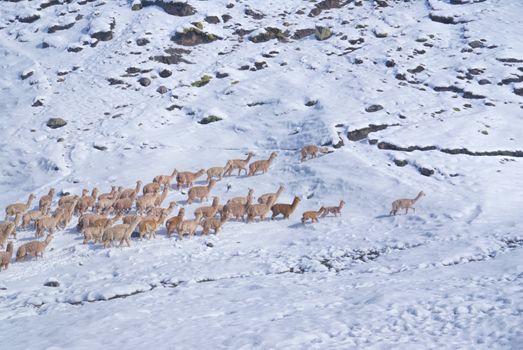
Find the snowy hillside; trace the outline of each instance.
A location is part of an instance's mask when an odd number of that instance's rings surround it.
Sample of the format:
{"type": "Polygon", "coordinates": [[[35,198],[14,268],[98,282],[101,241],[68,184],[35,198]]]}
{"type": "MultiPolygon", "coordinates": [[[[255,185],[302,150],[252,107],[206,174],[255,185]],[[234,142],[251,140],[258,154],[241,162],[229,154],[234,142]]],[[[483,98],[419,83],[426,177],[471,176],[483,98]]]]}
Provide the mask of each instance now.
{"type": "MultiPolygon", "coordinates": [[[[215,184],[206,203],[187,203],[187,189],[177,190],[175,180],[161,207],[178,202],[169,219],[184,208],[187,219],[192,219],[195,210],[218,196],[222,204],[253,189],[255,198],[284,186],[277,202],[290,204],[297,195],[301,200],[291,218],[258,222],[226,221],[218,234],[202,235],[200,226],[193,237],[168,236],[162,224],[155,239],[131,238],[130,246],[105,248],[99,243],[82,244],[84,238],[77,228],[78,216],[54,234],[42,257],[14,261],[19,246],[36,239],[34,225],[18,228],[8,269],[0,271],[0,342],[2,349],[135,349],[146,345],[161,349],[414,349],[435,348],[462,349],[523,348],[523,36],[523,2],[495,0],[340,0],[306,1],[188,0],[4,0],[0,2],[0,211],[16,201],[24,203],[32,192],[36,197],[28,209],[37,210],[39,199],[54,188],[53,211],[62,195],[81,195],[83,189],[109,192],[112,186],[134,188],[137,180],[149,183],[158,175],[224,166],[229,159],[244,159],[250,150],[257,161],[278,153],[266,174],[226,176],[215,184]],[[300,221],[303,212],[336,205],[344,200],[341,218],[330,215],[313,224],[300,221]],[[415,197],[422,190],[425,194],[407,215],[389,216],[394,199],[415,197]],[[299,150],[310,143],[328,148],[328,152],[301,163],[299,150]]],[[[204,174],[193,185],[206,186],[204,174]]]]}

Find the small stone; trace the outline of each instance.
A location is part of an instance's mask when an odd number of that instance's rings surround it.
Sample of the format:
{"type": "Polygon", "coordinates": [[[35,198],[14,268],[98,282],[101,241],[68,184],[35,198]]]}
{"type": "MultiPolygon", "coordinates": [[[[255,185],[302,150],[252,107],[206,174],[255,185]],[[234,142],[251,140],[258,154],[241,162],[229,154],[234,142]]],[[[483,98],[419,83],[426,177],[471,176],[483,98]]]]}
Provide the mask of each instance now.
{"type": "Polygon", "coordinates": [[[136,39],[136,44],[139,46],[144,46],[150,43],[150,41],[146,38],[140,38],[136,39]]]}
{"type": "Polygon", "coordinates": [[[156,91],[161,94],[164,94],[168,92],[169,91],[168,88],[162,85],[163,86],[159,86],[156,91]]]}
{"type": "Polygon", "coordinates": [[[53,278],[49,278],[44,284],[44,286],[49,287],[59,287],[60,285],[59,281],[53,278]]]}
{"type": "Polygon", "coordinates": [[[166,69],[165,69],[161,71],[160,70],[159,75],[160,77],[165,78],[169,77],[173,74],[172,73],[170,70],[166,69]]]}
{"type": "Polygon", "coordinates": [[[315,36],[317,40],[322,41],[327,39],[331,37],[332,36],[332,32],[330,29],[330,28],[322,26],[316,26],[315,31],[315,36]]]}
{"type": "Polygon", "coordinates": [[[368,106],[365,110],[366,112],[371,113],[376,112],[383,109],[384,108],[380,105],[375,104],[375,105],[368,106]]]}
{"type": "Polygon", "coordinates": [[[145,87],[149,86],[151,83],[151,79],[146,77],[143,77],[138,80],[139,84],[145,87]]]}
{"type": "Polygon", "coordinates": [[[64,119],[60,118],[50,118],[47,123],[46,125],[50,128],[55,129],[60,128],[66,125],[67,123],[64,119]]]}
{"type": "Polygon", "coordinates": [[[103,151],[107,150],[108,148],[107,146],[94,144],[93,147],[94,148],[98,150],[103,151]]]}
{"type": "Polygon", "coordinates": [[[474,40],[474,41],[468,43],[469,46],[474,49],[475,48],[483,48],[485,46],[484,43],[478,40],[474,40]]]}
{"type": "Polygon", "coordinates": [[[395,66],[396,64],[394,60],[392,59],[390,59],[385,62],[386,67],[391,68],[395,66]]]}
{"type": "Polygon", "coordinates": [[[216,78],[221,79],[229,76],[229,74],[228,73],[216,72],[215,74],[216,78]]]}

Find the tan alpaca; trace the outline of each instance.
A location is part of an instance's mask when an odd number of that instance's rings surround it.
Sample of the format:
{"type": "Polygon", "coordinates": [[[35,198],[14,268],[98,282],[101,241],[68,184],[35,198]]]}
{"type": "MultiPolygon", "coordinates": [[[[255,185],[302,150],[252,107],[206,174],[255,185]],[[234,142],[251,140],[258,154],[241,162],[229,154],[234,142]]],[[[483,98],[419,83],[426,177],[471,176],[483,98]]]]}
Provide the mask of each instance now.
{"type": "Polygon", "coordinates": [[[224,175],[228,176],[231,175],[232,171],[236,169],[238,169],[238,176],[240,175],[242,170],[244,170],[246,175],[247,175],[247,165],[254,155],[252,151],[247,153],[247,158],[245,159],[236,159],[228,160],[225,167],[224,175]]]}
{"type": "Polygon", "coordinates": [[[193,236],[200,222],[201,218],[201,214],[198,214],[195,218],[194,220],[184,220],[178,225],[177,229],[177,233],[180,239],[181,238],[182,238],[184,234],[188,234],[189,236],[193,236]]]}
{"type": "Polygon", "coordinates": [[[97,198],[98,190],[96,187],[92,190],[91,195],[86,195],[81,197],[78,201],[76,205],[75,212],[76,210],[77,215],[81,215],[82,214],[89,209],[93,209],[95,205],[97,198]]]}
{"type": "Polygon", "coordinates": [[[165,186],[161,194],[158,194],[154,202],[154,206],[156,207],[160,207],[167,196],[168,194],[169,188],[165,186]]]}
{"type": "Polygon", "coordinates": [[[325,210],[321,217],[323,217],[327,216],[329,214],[334,214],[334,216],[338,216],[339,214],[341,217],[341,211],[345,204],[346,203],[342,200],[340,200],[340,202],[338,206],[325,207],[325,210]]]}
{"type": "Polygon", "coordinates": [[[114,209],[116,213],[120,213],[127,212],[131,210],[135,200],[136,195],[137,194],[133,192],[130,197],[122,198],[116,200],[113,204],[113,209],[114,209]]]}
{"type": "Polygon", "coordinates": [[[179,224],[184,220],[185,210],[184,208],[180,208],[178,215],[174,217],[169,219],[165,224],[166,228],[167,237],[170,237],[172,233],[176,230],[179,224]]]}
{"type": "Polygon", "coordinates": [[[69,225],[69,224],[72,219],[72,217],[78,201],[80,200],[77,198],[71,203],[69,203],[65,204],[62,208],[58,208],[63,210],[63,215],[60,221],[59,222],[64,228],[69,225]]]}
{"type": "Polygon", "coordinates": [[[142,180],[138,180],[134,189],[131,188],[123,189],[121,193],[120,194],[118,199],[130,198],[131,197],[134,195],[135,199],[140,192],[142,184],[142,180]]]}
{"type": "MultiPolygon", "coordinates": [[[[30,225],[30,224],[38,219],[43,216],[44,216],[44,212],[39,210],[35,210],[33,211],[29,211],[23,214],[22,217],[22,221],[21,225],[22,229],[27,229],[30,225]]],[[[42,208],[46,209],[48,208],[44,207],[42,208]]]]}
{"type": "Polygon", "coordinates": [[[195,186],[191,188],[188,192],[188,204],[192,204],[192,201],[196,199],[197,198],[201,200],[199,201],[207,200],[210,192],[216,183],[216,180],[211,179],[211,180],[207,186],[195,186]]]}
{"type": "Polygon", "coordinates": [[[157,199],[157,194],[150,193],[148,194],[138,198],[136,201],[136,205],[137,213],[141,215],[145,213],[151,208],[155,207],[155,203],[157,199]]]}
{"type": "Polygon", "coordinates": [[[317,157],[320,153],[329,153],[328,148],[324,147],[319,147],[315,145],[305,145],[301,150],[301,160],[302,162],[308,159],[312,159],[317,157]]]}
{"type": "Polygon", "coordinates": [[[142,239],[146,234],[148,235],[148,239],[155,238],[157,229],[164,223],[168,215],[164,213],[158,218],[148,218],[144,219],[139,222],[138,228],[140,239],[142,239]]]}
{"type": "Polygon", "coordinates": [[[90,213],[86,213],[81,216],[78,221],[77,228],[78,230],[82,230],[84,228],[91,226],[91,223],[100,218],[105,218],[106,216],[102,214],[90,213]]]}
{"type": "Polygon", "coordinates": [[[245,216],[247,213],[249,207],[251,206],[252,202],[252,197],[250,197],[245,204],[243,204],[235,202],[228,202],[223,208],[221,212],[221,217],[223,217],[228,216],[226,217],[231,218],[234,217],[238,222],[241,218],[241,221],[245,221],[245,216]]]}
{"type": "Polygon", "coordinates": [[[263,174],[267,172],[274,159],[278,156],[276,152],[272,152],[267,160],[259,160],[252,162],[249,166],[249,176],[252,176],[261,171],[262,173],[263,174]]]}
{"type": "Polygon", "coordinates": [[[301,200],[299,197],[295,196],[292,203],[290,204],[278,203],[271,206],[272,215],[271,219],[273,219],[277,216],[281,214],[284,216],[284,219],[288,219],[290,217],[297,207],[301,200]]]}
{"type": "Polygon", "coordinates": [[[160,192],[160,184],[156,182],[154,182],[144,185],[142,191],[144,195],[151,193],[156,194],[160,192]]]}
{"type": "Polygon", "coordinates": [[[413,199],[401,199],[395,200],[392,204],[392,208],[389,214],[390,215],[396,215],[398,210],[402,208],[405,209],[405,216],[408,212],[408,209],[412,209],[415,213],[415,208],[412,206],[423,196],[426,194],[422,191],[420,191],[417,196],[413,199]]]}
{"type": "Polygon", "coordinates": [[[99,201],[106,199],[112,199],[116,196],[117,192],[117,187],[115,186],[111,186],[111,191],[107,193],[103,193],[98,196],[98,201],[99,201]]]}
{"type": "Polygon", "coordinates": [[[15,223],[11,222],[3,222],[5,223],[0,223],[0,246],[3,248],[8,239],[10,235],[13,235],[16,239],[16,227],[15,223]]]}
{"type": "Polygon", "coordinates": [[[174,169],[171,175],[160,175],[156,176],[153,180],[153,182],[159,183],[161,185],[170,189],[172,181],[176,176],[178,172],[176,171],[178,170],[174,169]]]}
{"type": "Polygon", "coordinates": [[[217,177],[219,179],[217,180],[222,180],[225,169],[224,167],[211,167],[206,171],[207,177],[207,182],[209,182],[213,177],[217,177]]]}
{"type": "Polygon", "coordinates": [[[248,201],[252,202],[253,196],[253,189],[250,188],[249,187],[247,196],[243,197],[234,197],[230,199],[229,199],[227,203],[236,203],[245,205],[248,201]]]}
{"type": "Polygon", "coordinates": [[[53,238],[53,234],[48,234],[44,241],[31,241],[24,244],[19,247],[16,254],[16,262],[24,260],[27,255],[30,255],[36,258],[39,256],[43,257],[43,252],[53,238]]]}
{"type": "Polygon", "coordinates": [[[110,197],[99,199],[95,206],[95,208],[97,213],[109,213],[113,211],[113,204],[116,202],[117,198],[117,194],[115,194],[112,198],[108,198],[110,197]]]}
{"type": "Polygon", "coordinates": [[[120,214],[110,219],[106,218],[101,218],[93,222],[90,227],[86,227],[81,231],[84,235],[84,239],[83,244],[87,243],[92,239],[96,245],[97,242],[102,242],[102,236],[105,229],[113,225],[113,224],[121,219],[120,214]]]}
{"type": "Polygon", "coordinates": [[[3,266],[4,270],[7,269],[11,260],[13,252],[13,242],[9,242],[7,245],[6,251],[4,252],[0,252],[0,270],[1,270],[3,266]]]}
{"type": "Polygon", "coordinates": [[[269,198],[272,197],[274,197],[275,202],[276,201],[284,190],[285,189],[284,186],[282,186],[280,185],[276,193],[268,193],[264,194],[258,198],[258,203],[262,204],[267,203],[269,198]]]}
{"type": "Polygon", "coordinates": [[[51,188],[48,193],[48,194],[41,197],[39,201],[39,211],[47,215],[50,209],[55,192],[55,188],[51,188]]]}
{"type": "Polygon", "coordinates": [[[195,217],[199,212],[201,214],[203,218],[207,218],[215,216],[218,210],[219,202],[219,197],[213,197],[213,201],[211,206],[206,206],[197,208],[194,213],[195,217]]]}
{"type": "Polygon", "coordinates": [[[205,218],[201,223],[201,225],[203,229],[201,234],[207,235],[211,229],[214,230],[214,233],[217,234],[223,225],[229,218],[227,215],[222,216],[224,217],[218,218],[213,217],[205,218]]]}
{"type": "Polygon", "coordinates": [[[307,220],[311,220],[312,223],[320,221],[318,219],[326,210],[326,208],[322,206],[318,211],[307,211],[302,214],[302,218],[301,221],[304,225],[307,220]]]}
{"type": "Polygon", "coordinates": [[[134,231],[139,222],[140,222],[141,218],[138,218],[130,224],[121,224],[106,228],[102,236],[102,241],[105,249],[112,245],[112,241],[120,241],[119,247],[125,242],[129,248],[130,246],[130,237],[134,231]]]}
{"type": "Polygon", "coordinates": [[[168,204],[170,205],[166,208],[156,207],[151,209],[147,212],[147,216],[158,217],[164,213],[168,215],[170,215],[173,209],[177,206],[177,202],[176,201],[172,201],[168,204]]]}
{"type": "Polygon", "coordinates": [[[64,205],[72,203],[75,200],[79,198],[79,196],[77,195],[65,195],[60,198],[58,202],[58,207],[63,207],[64,205]]]}
{"type": "Polygon", "coordinates": [[[195,173],[189,172],[179,172],[176,177],[177,183],[177,188],[178,190],[182,188],[183,186],[190,187],[192,186],[194,181],[199,177],[205,173],[205,169],[200,169],[199,171],[195,173]]]}
{"type": "Polygon", "coordinates": [[[64,214],[64,210],[57,210],[53,216],[44,216],[40,218],[36,221],[36,236],[39,237],[43,236],[45,231],[49,231],[50,234],[53,234],[57,227],[64,214]]]}
{"type": "Polygon", "coordinates": [[[35,197],[34,194],[31,193],[28,198],[28,199],[26,203],[16,203],[8,205],[5,210],[6,215],[5,216],[5,222],[11,216],[16,216],[16,214],[22,214],[26,212],[29,209],[32,202],[35,197]]]}
{"type": "Polygon", "coordinates": [[[267,203],[261,204],[260,203],[249,206],[247,210],[247,223],[249,223],[253,221],[256,217],[260,217],[260,222],[264,220],[275,200],[275,196],[270,196],[267,203]]]}
{"type": "Polygon", "coordinates": [[[137,218],[143,219],[146,217],[136,214],[130,214],[122,217],[122,223],[125,224],[130,224],[137,218]]]}

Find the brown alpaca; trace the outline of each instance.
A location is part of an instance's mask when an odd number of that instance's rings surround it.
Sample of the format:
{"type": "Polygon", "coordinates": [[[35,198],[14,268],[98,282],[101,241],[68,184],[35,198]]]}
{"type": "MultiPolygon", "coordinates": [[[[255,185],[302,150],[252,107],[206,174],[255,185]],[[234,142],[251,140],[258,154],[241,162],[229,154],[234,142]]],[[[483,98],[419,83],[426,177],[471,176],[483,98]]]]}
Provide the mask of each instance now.
{"type": "Polygon", "coordinates": [[[415,213],[415,208],[412,206],[423,196],[426,194],[422,191],[420,191],[416,197],[412,199],[401,199],[395,200],[392,204],[392,208],[389,214],[390,215],[396,215],[398,210],[402,208],[406,209],[405,210],[405,216],[408,212],[408,209],[412,209],[415,213]]]}
{"type": "Polygon", "coordinates": [[[272,215],[272,219],[281,214],[284,216],[284,219],[288,219],[290,217],[297,207],[301,200],[299,197],[295,196],[293,201],[292,204],[285,204],[281,203],[275,204],[271,207],[272,215]]]}
{"type": "Polygon", "coordinates": [[[140,222],[141,218],[138,218],[130,224],[121,224],[114,226],[106,228],[102,236],[102,241],[105,249],[112,245],[112,241],[120,241],[119,247],[125,242],[129,248],[130,246],[130,236],[134,231],[139,222],[140,222]]]}
{"type": "Polygon", "coordinates": [[[188,234],[189,236],[193,236],[200,222],[201,218],[201,214],[198,214],[195,218],[194,220],[184,220],[178,225],[177,229],[177,233],[180,239],[181,238],[182,238],[184,234],[188,234]]]}
{"type": "Polygon", "coordinates": [[[207,182],[209,182],[213,177],[217,177],[219,179],[217,180],[222,180],[225,168],[223,167],[211,167],[206,171],[207,177],[207,182]]]}
{"type": "Polygon", "coordinates": [[[183,186],[190,187],[192,186],[194,181],[199,177],[205,173],[205,169],[201,169],[195,173],[189,172],[179,172],[176,177],[177,183],[177,188],[178,190],[182,188],[183,186]]]}
{"type": "Polygon", "coordinates": [[[211,180],[207,186],[196,186],[191,188],[188,193],[188,204],[192,204],[192,201],[197,198],[201,201],[203,202],[204,198],[206,201],[210,192],[216,183],[216,180],[211,180]]]}
{"type": "Polygon", "coordinates": [[[247,210],[247,223],[249,223],[253,221],[258,215],[260,219],[260,222],[264,220],[275,200],[275,196],[270,196],[267,203],[261,204],[260,203],[249,206],[247,210]]]}
{"type": "Polygon", "coordinates": [[[214,230],[214,233],[217,234],[223,225],[229,218],[227,215],[225,215],[219,219],[214,217],[205,218],[201,223],[202,229],[203,227],[202,234],[206,235],[209,233],[210,229],[214,230]]]}
{"type": "Polygon", "coordinates": [[[45,231],[47,231],[51,234],[53,234],[57,227],[64,214],[64,210],[57,210],[53,216],[52,217],[48,216],[41,217],[41,218],[36,221],[36,236],[39,237],[43,236],[45,231]]]}
{"type": "Polygon", "coordinates": [[[36,258],[39,256],[43,257],[43,252],[47,246],[53,238],[53,234],[48,234],[44,241],[31,241],[24,244],[19,247],[16,254],[16,262],[24,260],[27,255],[30,255],[36,258]]]}
{"type": "Polygon", "coordinates": [[[28,198],[27,202],[25,203],[16,203],[8,205],[5,210],[6,215],[5,216],[5,221],[7,221],[10,216],[16,216],[16,214],[22,214],[26,212],[29,209],[32,202],[35,197],[34,194],[31,193],[28,198]]]}
{"type": "Polygon", "coordinates": [[[322,206],[318,211],[307,211],[302,214],[302,218],[301,221],[304,225],[307,220],[311,220],[312,223],[317,222],[318,222],[318,218],[326,211],[326,208],[322,206]]]}
{"type": "Polygon", "coordinates": [[[280,185],[276,193],[268,193],[264,194],[258,198],[258,203],[262,204],[267,203],[269,198],[272,197],[274,197],[275,202],[276,201],[284,190],[285,189],[284,187],[280,185]]]}
{"type": "Polygon", "coordinates": [[[5,222],[0,224],[0,246],[3,248],[8,239],[10,235],[13,235],[16,239],[16,227],[15,223],[11,222],[5,222]]]}
{"type": "Polygon", "coordinates": [[[113,224],[121,219],[121,215],[118,215],[110,219],[106,218],[101,218],[94,221],[89,227],[85,227],[82,231],[84,235],[84,239],[83,244],[87,243],[91,240],[93,240],[95,244],[102,241],[102,236],[105,229],[113,225],[113,224]]]}
{"type": "Polygon", "coordinates": [[[113,209],[114,209],[116,213],[120,213],[129,212],[132,208],[134,201],[135,201],[136,193],[133,192],[130,197],[122,198],[121,198],[117,200],[113,203],[113,209]]]}
{"type": "Polygon", "coordinates": [[[129,198],[134,194],[135,199],[136,197],[140,192],[142,184],[142,181],[138,180],[134,189],[131,188],[123,189],[118,198],[120,199],[129,198]]]}
{"type": "Polygon", "coordinates": [[[223,208],[221,212],[221,217],[223,217],[228,216],[226,217],[231,218],[234,217],[238,222],[241,218],[241,221],[245,221],[245,216],[247,213],[248,209],[251,205],[252,201],[252,197],[250,197],[245,204],[243,204],[235,202],[228,202],[223,208]]]}
{"type": "Polygon", "coordinates": [[[78,195],[65,195],[60,198],[58,202],[58,207],[61,207],[69,203],[71,203],[75,200],[81,197],[77,196],[78,195]]]}
{"type": "Polygon", "coordinates": [[[138,198],[136,201],[136,205],[137,213],[141,215],[145,213],[151,208],[155,207],[155,203],[157,199],[157,194],[150,193],[148,194],[138,198]]]}
{"type": "Polygon", "coordinates": [[[345,202],[342,200],[340,200],[340,202],[338,206],[325,207],[325,210],[321,217],[323,217],[327,216],[330,212],[330,214],[334,214],[334,216],[338,216],[339,214],[341,217],[341,211],[344,206],[345,202]]]}
{"type": "Polygon", "coordinates": [[[7,269],[11,260],[13,252],[13,242],[9,242],[7,245],[6,251],[4,252],[0,252],[0,270],[1,270],[3,266],[4,270],[7,269]]]}
{"type": "Polygon", "coordinates": [[[80,198],[76,206],[76,211],[77,215],[81,215],[82,214],[90,208],[93,209],[95,205],[97,197],[98,189],[95,187],[92,191],[90,197],[89,195],[83,196],[80,198]]]}
{"type": "Polygon", "coordinates": [[[57,209],[58,211],[58,209],[63,211],[63,215],[60,221],[59,222],[64,228],[69,225],[70,222],[74,213],[74,210],[76,206],[79,199],[77,197],[72,203],[68,203],[66,204],[62,207],[57,209]]]}
{"type": "Polygon", "coordinates": [[[117,187],[115,186],[111,186],[111,191],[108,193],[103,193],[98,196],[98,201],[100,201],[104,199],[113,199],[117,193],[117,187]]]}
{"type": "Polygon", "coordinates": [[[146,234],[148,235],[148,239],[155,238],[156,236],[156,232],[159,226],[163,225],[164,222],[168,215],[164,213],[158,218],[146,218],[140,221],[138,227],[139,235],[141,240],[146,234]]]}
{"type": "Polygon", "coordinates": [[[115,194],[114,196],[110,198],[110,197],[99,199],[95,206],[95,208],[97,213],[109,213],[113,211],[113,205],[116,201],[117,195],[115,194]]]}
{"type": "Polygon", "coordinates": [[[249,174],[247,175],[251,176],[255,175],[257,172],[261,171],[262,173],[263,174],[267,172],[274,159],[278,156],[276,152],[272,152],[267,160],[260,160],[252,162],[249,166],[249,174]]]}
{"type": "Polygon", "coordinates": [[[153,183],[146,184],[143,188],[142,190],[144,195],[151,193],[156,194],[160,192],[160,184],[156,182],[151,182],[153,183]]]}
{"type": "Polygon", "coordinates": [[[39,201],[39,211],[45,214],[49,212],[55,192],[55,188],[51,188],[48,193],[48,194],[41,197],[39,201]]]}
{"type": "Polygon", "coordinates": [[[160,207],[167,196],[168,194],[169,188],[165,186],[161,194],[158,194],[154,202],[154,206],[156,207],[160,207]]]}
{"type": "Polygon", "coordinates": [[[236,169],[238,169],[238,177],[241,173],[241,170],[244,170],[246,175],[247,175],[247,165],[254,155],[253,151],[247,153],[247,158],[245,159],[236,159],[228,160],[225,167],[224,175],[228,176],[231,175],[232,171],[236,169]]]}
{"type": "Polygon", "coordinates": [[[177,175],[177,171],[178,170],[174,169],[171,175],[160,175],[156,176],[153,180],[153,182],[159,183],[161,185],[170,189],[172,181],[176,176],[177,175]]]}
{"type": "Polygon", "coordinates": [[[158,217],[165,213],[165,214],[170,215],[170,214],[175,207],[177,206],[177,202],[176,201],[172,201],[168,204],[170,205],[166,208],[156,207],[151,209],[147,212],[147,216],[156,217],[158,217]]]}
{"type": "MultiPolygon", "coordinates": [[[[35,211],[30,211],[23,214],[22,217],[22,221],[21,225],[22,229],[27,229],[31,223],[35,221],[41,217],[44,216],[44,212],[43,212],[39,210],[33,210],[35,211]]],[[[42,208],[46,209],[48,208],[44,207],[42,208]]]]}
{"type": "Polygon", "coordinates": [[[84,214],[79,218],[77,226],[77,230],[81,231],[84,228],[91,226],[91,223],[100,218],[105,218],[105,215],[93,213],[87,213],[85,214],[84,214]]]}
{"type": "Polygon", "coordinates": [[[328,148],[324,147],[321,148],[315,145],[305,145],[301,150],[301,160],[302,162],[308,159],[316,158],[320,153],[329,153],[328,148]]]}
{"type": "Polygon", "coordinates": [[[214,217],[216,214],[218,210],[219,202],[219,197],[214,197],[213,200],[212,205],[210,206],[201,207],[196,209],[194,213],[195,217],[199,212],[201,214],[203,218],[207,218],[214,217]]]}
{"type": "Polygon", "coordinates": [[[243,197],[236,197],[229,199],[227,203],[236,203],[245,205],[248,201],[252,202],[253,194],[253,189],[250,188],[249,187],[247,196],[243,197]]]}
{"type": "Polygon", "coordinates": [[[167,237],[170,237],[172,233],[176,230],[179,224],[184,220],[185,210],[186,209],[182,208],[179,211],[178,215],[168,220],[167,221],[165,225],[166,227],[167,237]]]}

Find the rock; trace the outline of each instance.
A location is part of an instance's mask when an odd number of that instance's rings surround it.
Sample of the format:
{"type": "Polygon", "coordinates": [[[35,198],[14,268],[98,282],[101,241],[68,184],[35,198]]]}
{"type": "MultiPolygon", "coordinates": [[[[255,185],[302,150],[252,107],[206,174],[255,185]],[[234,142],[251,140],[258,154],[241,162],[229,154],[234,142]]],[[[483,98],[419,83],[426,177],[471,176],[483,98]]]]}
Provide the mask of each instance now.
{"type": "Polygon", "coordinates": [[[434,170],[432,169],[427,168],[423,167],[419,167],[418,170],[420,173],[421,174],[428,177],[434,174],[434,170]]]}
{"type": "Polygon", "coordinates": [[[49,128],[54,129],[60,128],[66,125],[67,125],[67,123],[64,119],[60,118],[50,118],[46,124],[49,128]]]}
{"type": "Polygon", "coordinates": [[[161,94],[164,94],[168,92],[169,91],[168,88],[162,85],[158,87],[156,91],[161,94]]]}
{"type": "Polygon", "coordinates": [[[375,0],[375,2],[378,6],[379,7],[387,7],[389,6],[387,2],[388,1],[382,0],[375,0]]]}
{"type": "Polygon", "coordinates": [[[144,46],[150,43],[150,41],[146,38],[140,38],[136,39],[136,44],[139,46],[144,46]]]}
{"type": "Polygon", "coordinates": [[[221,79],[229,76],[229,74],[228,73],[216,72],[215,74],[216,78],[221,79]]]}
{"type": "Polygon", "coordinates": [[[53,25],[49,27],[48,26],[47,33],[54,33],[58,31],[69,29],[73,27],[75,23],[76,22],[73,22],[68,24],[62,25],[53,25]]]}
{"type": "Polygon", "coordinates": [[[19,22],[24,23],[32,23],[39,19],[40,19],[40,15],[36,14],[33,14],[26,17],[22,17],[18,16],[16,18],[19,22]]]}
{"type": "Polygon", "coordinates": [[[206,16],[204,20],[208,23],[212,24],[216,24],[220,23],[220,20],[218,16],[206,16]]]}
{"type": "Polygon", "coordinates": [[[260,70],[268,67],[268,64],[264,61],[258,61],[260,62],[255,62],[254,65],[256,69],[256,70],[260,70]]]}
{"type": "Polygon", "coordinates": [[[192,87],[200,87],[204,86],[208,84],[212,78],[208,75],[205,75],[201,77],[200,80],[198,80],[192,83],[191,84],[192,87]]]}
{"type": "Polygon", "coordinates": [[[406,78],[405,74],[399,73],[395,75],[395,77],[397,80],[401,80],[402,81],[406,80],[406,78]]]}
{"type": "Polygon", "coordinates": [[[516,95],[521,96],[523,96],[523,88],[514,88],[514,91],[513,91],[516,95]]]}
{"type": "Polygon", "coordinates": [[[266,42],[273,39],[277,39],[279,41],[286,41],[286,35],[281,29],[273,27],[265,27],[265,32],[260,33],[256,35],[249,37],[249,40],[254,43],[259,43],[266,42]]]}
{"type": "Polygon", "coordinates": [[[312,28],[308,28],[304,29],[297,29],[291,38],[295,40],[299,40],[314,34],[316,30],[312,28]]]}
{"type": "Polygon", "coordinates": [[[53,278],[49,278],[44,284],[44,286],[49,287],[59,287],[60,285],[59,281],[53,278]]]}
{"type": "Polygon", "coordinates": [[[222,120],[223,119],[219,117],[214,115],[210,115],[202,119],[197,123],[202,124],[204,124],[203,125],[222,120]]]}
{"type": "Polygon", "coordinates": [[[24,80],[30,77],[34,74],[34,71],[32,70],[27,70],[23,72],[22,72],[20,76],[22,80],[24,80]]]}
{"type": "Polygon", "coordinates": [[[429,16],[430,19],[435,22],[446,24],[456,24],[454,17],[450,16],[446,16],[434,14],[435,13],[430,13],[429,16]]]}
{"type": "Polygon", "coordinates": [[[322,26],[316,26],[315,31],[315,36],[317,40],[322,41],[327,39],[331,37],[332,36],[332,32],[330,29],[330,28],[322,26]]]}
{"type": "Polygon", "coordinates": [[[341,0],[323,0],[315,5],[314,9],[311,10],[308,15],[310,17],[314,17],[319,15],[322,11],[331,9],[336,8],[340,8],[350,3],[352,1],[350,0],[343,1],[341,0]]]}
{"type": "Polygon", "coordinates": [[[137,81],[141,84],[139,85],[146,87],[150,85],[151,83],[151,79],[146,77],[142,77],[137,81]]]}
{"type": "Polygon", "coordinates": [[[412,74],[416,74],[421,72],[425,70],[425,68],[423,66],[419,65],[418,66],[412,69],[407,69],[408,72],[412,74]]]}
{"type": "Polygon", "coordinates": [[[314,106],[319,102],[316,100],[310,100],[306,102],[305,105],[305,106],[310,107],[314,106]]]}
{"type": "Polygon", "coordinates": [[[231,16],[227,14],[223,15],[221,17],[224,23],[227,23],[231,18],[232,20],[232,16],[231,16]]]}
{"type": "Polygon", "coordinates": [[[379,125],[371,124],[369,126],[364,128],[358,129],[348,132],[347,137],[350,141],[359,141],[364,139],[367,138],[369,133],[380,131],[385,129],[389,127],[390,126],[395,126],[399,124],[390,125],[386,124],[379,125]]]}
{"type": "Polygon", "coordinates": [[[149,0],[141,2],[143,7],[152,6],[157,6],[163,9],[167,13],[174,16],[189,16],[195,14],[196,10],[189,4],[185,2],[173,2],[168,0],[164,2],[165,1],[159,0],[149,0]]]}
{"type": "Polygon", "coordinates": [[[220,40],[221,38],[213,34],[207,33],[195,27],[185,29],[183,32],[176,32],[171,38],[171,40],[180,45],[187,46],[193,46],[197,45],[210,43],[217,40],[220,40]]]}
{"type": "Polygon", "coordinates": [[[70,52],[77,53],[83,50],[84,49],[80,46],[71,46],[67,48],[67,52],[70,52]]]}
{"type": "Polygon", "coordinates": [[[43,100],[44,99],[39,98],[35,98],[32,104],[32,107],[40,107],[44,105],[43,100]]]}
{"type": "Polygon", "coordinates": [[[184,49],[178,48],[170,48],[165,50],[165,52],[169,55],[162,55],[158,56],[150,57],[150,60],[152,60],[165,64],[169,65],[183,63],[191,64],[192,63],[188,61],[183,58],[183,54],[187,54],[191,52],[192,51],[184,49]]]}
{"type": "Polygon", "coordinates": [[[408,163],[408,161],[403,159],[394,159],[394,161],[395,165],[399,167],[403,167],[407,165],[408,163]]]}
{"type": "Polygon", "coordinates": [[[385,63],[386,67],[391,68],[395,66],[396,66],[396,64],[394,60],[392,59],[388,59],[385,63]]]}
{"type": "Polygon", "coordinates": [[[112,40],[113,36],[112,30],[116,27],[115,17],[109,18],[105,18],[99,17],[101,18],[97,18],[91,22],[90,33],[91,38],[97,39],[97,40],[102,42],[112,40]]]}
{"type": "Polygon", "coordinates": [[[142,5],[142,4],[140,0],[135,0],[132,2],[131,9],[133,11],[137,11],[141,10],[143,6],[142,5]]]}
{"type": "Polygon", "coordinates": [[[479,40],[475,40],[468,43],[468,44],[471,48],[475,49],[476,48],[483,48],[485,46],[483,42],[479,40]]]}
{"type": "Polygon", "coordinates": [[[365,109],[366,112],[371,113],[376,112],[383,109],[384,108],[380,105],[375,104],[367,107],[365,109]]]}
{"type": "Polygon", "coordinates": [[[107,79],[110,85],[116,85],[125,84],[125,82],[123,80],[114,78],[109,78],[107,79]]]}
{"type": "Polygon", "coordinates": [[[163,78],[167,78],[171,76],[172,75],[172,71],[171,71],[167,69],[164,69],[159,72],[159,76],[163,78]]]}
{"type": "Polygon", "coordinates": [[[93,147],[94,148],[101,151],[105,151],[109,148],[107,146],[94,144],[93,147]]]}
{"type": "Polygon", "coordinates": [[[137,67],[130,67],[126,69],[126,73],[130,74],[134,74],[142,72],[141,71],[141,69],[137,67]]]}
{"type": "Polygon", "coordinates": [[[248,8],[244,11],[245,15],[249,16],[256,20],[260,20],[264,18],[266,16],[262,13],[248,8]]]}

